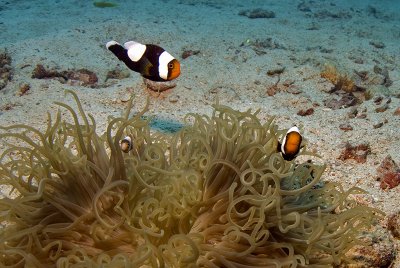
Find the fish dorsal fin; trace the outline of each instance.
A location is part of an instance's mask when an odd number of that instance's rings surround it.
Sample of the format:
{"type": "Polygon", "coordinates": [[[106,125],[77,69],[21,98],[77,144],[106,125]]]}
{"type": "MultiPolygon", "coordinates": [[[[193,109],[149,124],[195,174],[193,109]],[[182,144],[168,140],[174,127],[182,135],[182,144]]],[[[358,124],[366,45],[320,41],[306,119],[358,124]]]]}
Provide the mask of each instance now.
{"type": "Polygon", "coordinates": [[[142,57],[146,50],[146,45],[144,45],[134,41],[129,41],[125,43],[124,42],[124,47],[127,49],[129,58],[133,61],[135,62],[139,61],[142,57]]]}
{"type": "Polygon", "coordinates": [[[138,45],[142,45],[141,44],[135,41],[127,41],[129,42],[125,42],[124,45],[125,48],[128,49],[132,46],[140,44],[138,45]]]}

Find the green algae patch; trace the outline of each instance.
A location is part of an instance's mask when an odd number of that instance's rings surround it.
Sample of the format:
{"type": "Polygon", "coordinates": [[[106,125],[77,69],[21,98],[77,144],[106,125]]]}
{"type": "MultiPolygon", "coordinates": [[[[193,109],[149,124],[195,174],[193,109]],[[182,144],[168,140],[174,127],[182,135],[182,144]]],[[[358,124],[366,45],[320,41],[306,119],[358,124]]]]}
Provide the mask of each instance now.
{"type": "Polygon", "coordinates": [[[116,3],[103,1],[99,1],[97,2],[93,2],[93,4],[95,7],[102,8],[117,7],[118,5],[116,3]]]}
{"type": "MultiPolygon", "coordinates": [[[[287,131],[278,129],[272,117],[263,124],[258,117],[259,111],[238,111],[216,103],[211,115],[187,114],[183,128],[176,133],[168,134],[151,131],[150,122],[144,116],[148,109],[148,103],[137,115],[129,116],[133,103],[131,99],[123,116],[110,118],[105,133],[99,134],[93,117],[85,112],[76,94],[69,90],[76,102],[76,110],[64,103],[55,103],[60,106],[59,112],[48,120],[47,129],[43,132],[29,125],[0,126],[0,139],[3,149],[0,155],[0,184],[3,194],[0,203],[0,267],[7,267],[273,267],[331,267],[341,263],[347,251],[359,242],[358,238],[382,213],[372,208],[358,205],[351,195],[365,192],[356,187],[346,190],[338,183],[323,181],[321,177],[326,166],[310,161],[286,161],[277,150],[278,142],[287,131]],[[132,138],[132,148],[126,153],[122,151],[120,141],[128,136],[132,138]]],[[[307,154],[304,148],[300,153],[307,154]]]]}

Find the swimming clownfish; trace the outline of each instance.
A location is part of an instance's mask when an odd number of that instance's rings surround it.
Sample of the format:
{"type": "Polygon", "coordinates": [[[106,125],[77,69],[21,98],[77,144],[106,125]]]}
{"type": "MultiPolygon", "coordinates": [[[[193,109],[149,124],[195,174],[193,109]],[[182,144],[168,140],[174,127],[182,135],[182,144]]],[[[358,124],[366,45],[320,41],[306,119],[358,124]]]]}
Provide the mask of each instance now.
{"type": "Polygon", "coordinates": [[[278,141],[278,150],[282,155],[285,160],[290,161],[294,159],[297,155],[298,154],[301,147],[302,137],[299,130],[296,126],[289,128],[281,144],[278,141]]]}
{"type": "Polygon", "coordinates": [[[136,72],[140,73],[143,77],[153,81],[160,82],[173,80],[180,75],[180,62],[177,60],[162,48],[156,45],[149,44],[145,45],[132,41],[126,42],[123,46],[112,40],[106,44],[107,49],[111,51],[117,58],[125,63],[128,68],[136,72]]]}
{"type": "Polygon", "coordinates": [[[132,140],[130,136],[126,136],[125,138],[120,141],[120,146],[121,150],[125,153],[127,153],[133,149],[133,145],[132,140]]]}

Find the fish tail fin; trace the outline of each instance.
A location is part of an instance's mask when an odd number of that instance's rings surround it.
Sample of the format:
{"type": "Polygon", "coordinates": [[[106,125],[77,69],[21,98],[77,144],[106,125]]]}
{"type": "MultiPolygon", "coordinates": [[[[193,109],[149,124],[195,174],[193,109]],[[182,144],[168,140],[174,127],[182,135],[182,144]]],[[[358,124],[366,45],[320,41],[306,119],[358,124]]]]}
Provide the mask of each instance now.
{"type": "Polygon", "coordinates": [[[112,40],[112,41],[107,42],[106,46],[108,50],[109,50],[120,60],[124,62],[126,62],[129,58],[127,53],[127,49],[126,49],[116,41],[112,40]]]}

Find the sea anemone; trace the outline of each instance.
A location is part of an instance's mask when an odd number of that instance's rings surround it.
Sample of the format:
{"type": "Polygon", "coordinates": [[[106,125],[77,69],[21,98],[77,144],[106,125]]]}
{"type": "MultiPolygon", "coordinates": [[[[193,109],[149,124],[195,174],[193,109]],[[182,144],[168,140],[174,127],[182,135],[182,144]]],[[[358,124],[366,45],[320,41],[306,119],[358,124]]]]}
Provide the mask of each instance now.
{"type": "Polygon", "coordinates": [[[76,93],[68,91],[76,99],[77,111],[64,103],[57,103],[61,109],[67,109],[72,119],[65,120],[59,110],[54,120],[49,116],[47,128],[44,133],[33,127],[21,124],[0,128],[0,141],[6,146],[0,156],[0,180],[3,191],[9,189],[0,200],[0,217],[3,225],[0,236],[0,263],[2,267],[265,267],[299,267],[310,266],[327,267],[342,262],[346,252],[357,242],[358,235],[375,219],[376,210],[356,204],[348,195],[364,193],[361,189],[353,188],[346,191],[339,184],[320,180],[325,166],[311,162],[285,161],[277,150],[277,145],[285,131],[277,129],[272,118],[262,125],[257,116],[259,111],[239,112],[216,102],[212,116],[193,114],[186,115],[184,127],[173,135],[152,132],[144,115],[148,107],[131,117],[132,98],[123,117],[111,118],[103,136],[97,133],[94,117],[84,112],[76,93]],[[120,141],[129,136],[132,143],[131,150],[121,150],[120,141]]]}

